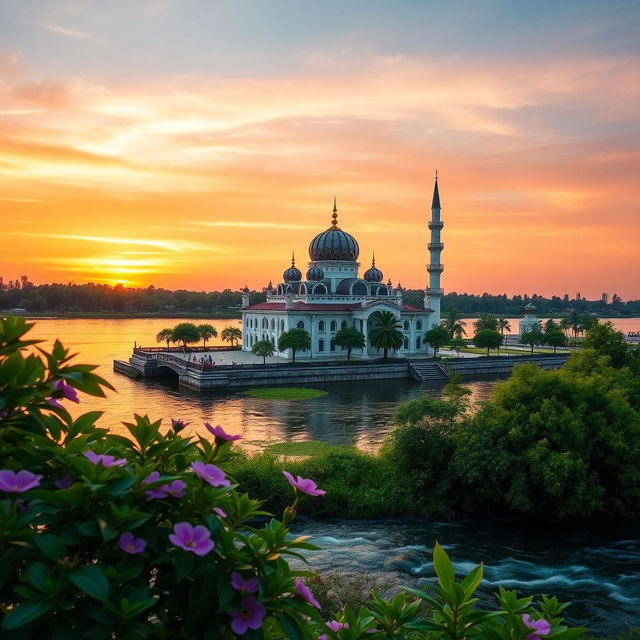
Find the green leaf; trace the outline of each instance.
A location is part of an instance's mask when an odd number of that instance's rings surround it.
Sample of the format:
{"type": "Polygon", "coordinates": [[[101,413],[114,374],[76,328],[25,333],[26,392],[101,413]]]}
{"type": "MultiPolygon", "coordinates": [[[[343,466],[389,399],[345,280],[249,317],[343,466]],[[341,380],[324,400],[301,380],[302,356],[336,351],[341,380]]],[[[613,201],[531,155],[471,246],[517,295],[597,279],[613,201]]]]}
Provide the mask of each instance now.
{"type": "Polygon", "coordinates": [[[63,557],[66,551],[65,546],[58,537],[52,534],[41,534],[35,536],[33,539],[35,545],[44,555],[53,560],[56,560],[63,557]]]}
{"type": "Polygon", "coordinates": [[[467,599],[473,594],[479,585],[482,579],[483,575],[483,568],[482,564],[477,566],[461,581],[460,586],[463,590],[467,599]]]}
{"type": "Polygon", "coordinates": [[[30,584],[32,585],[42,592],[47,592],[44,583],[51,575],[51,574],[48,568],[44,563],[38,562],[32,562],[27,569],[25,573],[30,584]]]}
{"type": "Polygon", "coordinates": [[[285,612],[281,612],[276,615],[286,637],[290,640],[304,640],[304,631],[300,625],[298,619],[285,612]]]}
{"type": "Polygon", "coordinates": [[[19,605],[9,611],[2,622],[2,628],[6,630],[11,630],[20,628],[36,619],[49,610],[49,605],[43,602],[34,602],[19,605]]]}
{"type": "Polygon", "coordinates": [[[445,589],[451,589],[454,583],[455,575],[454,567],[444,549],[436,542],[433,553],[433,563],[440,585],[445,589]]]}
{"type": "Polygon", "coordinates": [[[70,579],[81,591],[94,598],[103,601],[107,599],[109,588],[109,583],[103,571],[98,566],[92,565],[84,565],[79,569],[69,574],[70,579]]]}

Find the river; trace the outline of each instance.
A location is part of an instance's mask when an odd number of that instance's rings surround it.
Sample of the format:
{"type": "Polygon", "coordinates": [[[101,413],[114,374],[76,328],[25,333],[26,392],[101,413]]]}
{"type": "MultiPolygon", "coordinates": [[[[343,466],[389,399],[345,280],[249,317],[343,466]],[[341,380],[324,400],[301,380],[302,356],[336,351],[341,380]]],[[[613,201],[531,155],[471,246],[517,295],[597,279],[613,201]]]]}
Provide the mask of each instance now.
{"type": "MultiPolygon", "coordinates": [[[[593,634],[614,634],[640,622],[640,525],[612,522],[608,528],[578,527],[561,532],[538,521],[535,526],[511,521],[469,521],[445,523],[369,521],[357,522],[307,522],[294,525],[297,532],[309,534],[324,550],[308,554],[312,568],[339,571],[365,571],[392,578],[396,584],[425,584],[433,582],[430,554],[436,538],[447,548],[461,573],[468,572],[476,562],[485,562],[484,599],[488,599],[500,583],[523,594],[546,593],[575,602],[569,610],[572,621],[588,626],[593,634]]],[[[108,392],[106,401],[82,395],[81,405],[71,407],[75,413],[98,409],[107,410],[100,424],[123,433],[122,421],[131,419],[133,412],[149,414],[153,419],[176,417],[192,422],[185,433],[202,432],[201,424],[207,420],[243,437],[243,446],[255,451],[272,442],[316,439],[338,444],[353,444],[365,450],[375,450],[392,428],[392,415],[398,404],[426,392],[441,394],[441,387],[429,387],[406,381],[354,382],[323,386],[330,394],[308,401],[266,400],[246,397],[239,393],[212,393],[199,396],[179,393],[177,388],[163,383],[134,381],[112,371],[113,358],[128,359],[134,343],[152,345],[157,332],[184,319],[38,319],[30,337],[43,339],[50,346],[56,337],[78,354],[78,362],[100,365],[97,372],[113,384],[117,392],[108,392]]],[[[496,380],[479,380],[468,383],[475,401],[488,397],[496,380]]],[[[226,326],[239,326],[236,320],[193,319],[195,323],[210,322],[220,331],[226,326]]],[[[623,319],[620,329],[626,331],[640,330],[640,319],[623,319]]]]}

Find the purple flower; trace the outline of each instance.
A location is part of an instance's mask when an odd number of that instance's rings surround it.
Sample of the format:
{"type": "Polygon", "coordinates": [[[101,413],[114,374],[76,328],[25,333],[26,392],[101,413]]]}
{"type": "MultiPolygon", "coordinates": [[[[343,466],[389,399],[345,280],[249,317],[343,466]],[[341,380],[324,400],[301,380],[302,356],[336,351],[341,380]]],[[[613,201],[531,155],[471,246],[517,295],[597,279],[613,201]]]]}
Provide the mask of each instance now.
{"type": "Polygon", "coordinates": [[[230,614],[232,618],[231,627],[235,634],[244,634],[249,628],[254,630],[260,628],[266,613],[265,607],[252,596],[250,596],[241,600],[241,610],[232,612],[230,614]]]}
{"type": "Polygon", "coordinates": [[[59,489],[67,489],[71,487],[73,483],[73,479],[68,474],[58,480],[54,481],[54,485],[59,489]]]}
{"type": "MultiPolygon", "coordinates": [[[[65,380],[59,379],[53,382],[54,392],[62,392],[62,398],[65,398],[75,403],[79,403],[79,399],[76,390],[71,386],[67,384],[65,380]]],[[[58,408],[63,408],[56,398],[50,397],[45,400],[52,406],[58,408]]]]}
{"type": "Polygon", "coordinates": [[[174,525],[174,533],[169,535],[169,539],[175,545],[185,550],[200,556],[204,556],[214,547],[214,543],[210,537],[210,532],[204,525],[198,525],[194,527],[185,521],[174,525]]]}
{"type": "Polygon", "coordinates": [[[300,578],[295,578],[295,588],[299,595],[308,603],[318,609],[322,606],[319,603],[314,597],[309,587],[308,588],[300,578]]]}
{"type": "Polygon", "coordinates": [[[303,478],[299,476],[295,477],[287,471],[283,471],[283,474],[292,487],[298,492],[313,496],[318,496],[326,494],[326,491],[318,489],[316,483],[312,480],[303,478]]]}
{"type": "Polygon", "coordinates": [[[171,425],[174,432],[178,433],[184,429],[184,428],[190,424],[189,422],[184,422],[183,420],[179,419],[173,419],[172,417],[171,421],[171,425]]]}
{"type": "Polygon", "coordinates": [[[534,630],[533,633],[527,635],[527,640],[539,640],[539,636],[545,636],[549,634],[551,630],[551,626],[550,623],[543,619],[537,620],[531,620],[529,614],[522,614],[522,621],[527,628],[534,630]]]}
{"type": "MultiPolygon", "coordinates": [[[[149,500],[165,498],[167,494],[166,493],[165,488],[167,485],[162,486],[158,487],[149,490],[145,492],[147,496],[147,500],[149,500]]],[[[157,471],[153,471],[141,482],[144,484],[149,484],[157,481],[160,477],[160,473],[157,471]]]]}
{"type": "MultiPolygon", "coordinates": [[[[336,634],[339,630],[344,628],[346,629],[350,628],[348,623],[341,623],[334,620],[326,622],[326,626],[330,628],[336,634]]],[[[328,640],[328,636],[326,634],[322,634],[318,636],[317,640],[328,640]]],[[[376,633],[377,631],[375,628],[370,630],[366,631],[366,633],[376,633]]]]}
{"type": "Polygon", "coordinates": [[[227,516],[226,512],[221,508],[219,507],[214,507],[212,510],[219,516],[223,518],[226,518],[227,516]]]}
{"type": "Polygon", "coordinates": [[[227,442],[232,442],[243,438],[241,437],[243,436],[227,434],[220,425],[213,427],[208,423],[204,423],[204,425],[207,429],[215,438],[215,443],[219,446],[227,442]]]}
{"type": "Polygon", "coordinates": [[[130,554],[137,554],[143,552],[147,543],[143,539],[134,537],[133,533],[127,531],[122,534],[119,539],[119,545],[122,550],[130,554]]]}
{"type": "Polygon", "coordinates": [[[127,464],[127,459],[116,459],[112,456],[108,455],[98,454],[92,451],[88,451],[83,453],[92,463],[96,465],[101,464],[106,468],[114,466],[123,466],[127,464]]]}
{"type": "Polygon", "coordinates": [[[23,470],[16,472],[6,469],[0,470],[0,490],[13,493],[23,493],[40,484],[42,476],[34,474],[27,470],[23,470]]]}
{"type": "Polygon", "coordinates": [[[185,495],[186,491],[187,483],[179,479],[172,482],[162,486],[161,489],[165,491],[167,495],[177,498],[181,498],[185,495]]]}
{"type": "Polygon", "coordinates": [[[218,466],[211,464],[206,464],[203,462],[199,461],[191,463],[191,467],[195,474],[203,480],[207,482],[213,487],[224,486],[230,486],[230,481],[225,476],[224,472],[218,466]]]}
{"type": "Polygon", "coordinates": [[[253,577],[246,579],[238,572],[233,571],[231,575],[231,585],[236,591],[240,591],[244,594],[253,594],[257,592],[259,587],[259,577],[253,577]]]}

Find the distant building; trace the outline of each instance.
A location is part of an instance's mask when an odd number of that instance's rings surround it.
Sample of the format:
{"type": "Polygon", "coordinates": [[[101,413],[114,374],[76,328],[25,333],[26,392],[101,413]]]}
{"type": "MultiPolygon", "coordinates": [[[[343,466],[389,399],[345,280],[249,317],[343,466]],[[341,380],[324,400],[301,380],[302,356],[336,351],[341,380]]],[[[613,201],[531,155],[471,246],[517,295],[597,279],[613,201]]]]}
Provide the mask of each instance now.
{"type": "Polygon", "coordinates": [[[579,291],[577,294],[576,292],[576,300],[579,301],[581,300],[581,295],[579,291]]]}
{"type": "Polygon", "coordinates": [[[608,303],[609,294],[604,292],[603,292],[601,297],[601,301],[605,304],[609,304],[608,303]]]}
{"type": "Polygon", "coordinates": [[[519,321],[519,334],[521,335],[526,332],[536,331],[540,331],[540,321],[536,318],[535,313],[535,306],[531,303],[526,305],[525,310],[525,314],[523,319],[519,321]]]}
{"type": "Polygon", "coordinates": [[[368,334],[377,325],[380,311],[389,311],[397,317],[405,340],[398,353],[424,356],[432,352],[424,340],[424,333],[433,326],[440,324],[440,303],[443,290],[439,279],[444,267],[441,261],[442,244],[440,234],[444,225],[440,217],[441,211],[437,175],[432,202],[432,218],[427,224],[432,233],[427,247],[430,254],[428,267],[429,281],[422,308],[403,303],[401,285],[393,286],[390,279],[384,284],[382,271],[377,267],[374,255],[370,268],[360,277],[358,260],[360,248],[356,239],[338,226],[338,215],[335,200],[330,227],[313,238],[309,246],[309,261],[305,279],[292,258],[291,266],[283,272],[283,281],[274,287],[270,281],[266,288],[266,302],[249,305],[249,291],[247,287],[242,291],[242,312],[243,350],[250,351],[255,343],[262,340],[271,340],[277,346],[281,334],[293,328],[300,328],[310,332],[312,351],[296,354],[302,358],[335,357],[342,350],[331,342],[340,328],[354,327],[364,334],[367,346],[362,351],[354,350],[353,355],[365,358],[379,356],[379,351],[370,345],[368,334]]]}

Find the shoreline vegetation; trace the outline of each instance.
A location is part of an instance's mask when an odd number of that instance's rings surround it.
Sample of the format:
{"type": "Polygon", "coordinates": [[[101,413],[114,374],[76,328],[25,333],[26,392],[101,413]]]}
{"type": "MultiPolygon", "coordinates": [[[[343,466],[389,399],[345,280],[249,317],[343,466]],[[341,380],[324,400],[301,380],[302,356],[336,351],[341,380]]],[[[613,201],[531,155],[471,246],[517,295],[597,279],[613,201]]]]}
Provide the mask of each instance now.
{"type": "MultiPolygon", "coordinates": [[[[29,316],[87,317],[240,317],[241,293],[227,288],[222,291],[189,291],[184,289],[170,290],[150,286],[143,288],[128,288],[121,285],[58,283],[36,285],[23,275],[20,279],[4,281],[0,276],[0,310],[24,309],[29,316]]],[[[526,304],[534,304],[537,316],[558,318],[571,312],[595,314],[605,318],[624,317],[640,317],[640,300],[623,300],[614,292],[610,302],[599,300],[587,300],[582,297],[571,298],[567,295],[546,297],[537,295],[473,294],[450,292],[442,296],[442,313],[455,309],[466,317],[475,317],[482,313],[491,313],[501,317],[517,317],[522,315],[526,304]]],[[[420,289],[402,289],[403,302],[414,306],[423,307],[424,291],[420,289]]],[[[249,295],[250,305],[265,301],[266,296],[263,290],[252,290],[249,295]]]]}

